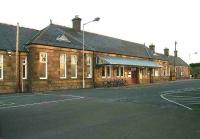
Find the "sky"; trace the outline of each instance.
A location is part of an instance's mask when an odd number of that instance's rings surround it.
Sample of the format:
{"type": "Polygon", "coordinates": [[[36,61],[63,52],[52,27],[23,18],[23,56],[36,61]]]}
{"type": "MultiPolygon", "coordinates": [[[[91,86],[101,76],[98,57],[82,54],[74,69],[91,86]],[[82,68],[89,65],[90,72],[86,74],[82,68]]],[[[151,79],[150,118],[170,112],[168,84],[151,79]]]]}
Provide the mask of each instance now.
{"type": "Polygon", "coordinates": [[[51,18],[54,24],[57,24],[72,27],[71,19],[78,15],[82,20],[82,24],[92,20],[96,17],[100,17],[101,18],[99,22],[92,23],[85,26],[85,30],[91,32],[126,40],[147,45],[154,44],[155,46],[156,52],[163,53],[163,48],[169,48],[170,55],[174,55],[175,41],[177,41],[178,56],[180,57],[188,63],[193,63],[200,62],[200,20],[200,0],[0,0],[0,22],[15,25],[19,21],[20,26],[32,28],[40,30],[49,25],[51,18]]]}

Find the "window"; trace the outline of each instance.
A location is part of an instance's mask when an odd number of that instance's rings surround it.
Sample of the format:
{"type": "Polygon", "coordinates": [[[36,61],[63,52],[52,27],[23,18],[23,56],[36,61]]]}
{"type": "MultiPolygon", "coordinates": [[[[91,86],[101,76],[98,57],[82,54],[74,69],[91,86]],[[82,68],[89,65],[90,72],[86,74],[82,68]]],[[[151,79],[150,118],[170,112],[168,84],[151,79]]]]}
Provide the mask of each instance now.
{"type": "Polygon", "coordinates": [[[120,67],[117,67],[116,74],[117,77],[120,77],[120,67]]]}
{"type": "Polygon", "coordinates": [[[111,76],[111,66],[106,66],[102,67],[102,78],[107,78],[105,77],[110,78],[111,76]]]}
{"type": "Polygon", "coordinates": [[[66,54],[61,54],[60,57],[60,78],[66,78],[66,54]]]}
{"type": "Polygon", "coordinates": [[[61,41],[69,43],[72,42],[65,36],[67,35],[61,34],[63,35],[59,35],[56,39],[57,41],[61,41]]]}
{"type": "Polygon", "coordinates": [[[124,67],[122,65],[121,67],[117,67],[117,71],[116,69],[117,75],[116,73],[117,77],[123,77],[124,75],[124,67]]]}
{"type": "Polygon", "coordinates": [[[87,60],[86,66],[87,64],[87,78],[92,78],[92,56],[88,55],[87,54],[86,62],[87,60]]]}
{"type": "Polygon", "coordinates": [[[159,75],[159,70],[157,69],[154,70],[155,77],[158,77],[159,75]]]}
{"type": "Polygon", "coordinates": [[[102,78],[105,78],[106,76],[105,70],[105,66],[103,66],[102,69],[102,78]]]}
{"type": "Polygon", "coordinates": [[[106,75],[108,78],[111,77],[111,66],[106,66],[106,75]]]}
{"type": "Polygon", "coordinates": [[[124,67],[120,67],[120,76],[123,77],[124,75],[124,67]]]}
{"type": "Polygon", "coordinates": [[[23,59],[22,62],[22,79],[27,79],[27,57],[23,59]]]}
{"type": "Polygon", "coordinates": [[[75,55],[71,55],[71,78],[77,78],[77,56],[75,55]]]}
{"type": "Polygon", "coordinates": [[[47,79],[47,53],[43,52],[40,52],[40,79],[47,79]]]}
{"type": "Polygon", "coordinates": [[[0,55],[0,79],[3,79],[3,55],[0,55]]]}
{"type": "Polygon", "coordinates": [[[147,68],[143,68],[142,71],[142,76],[145,78],[149,77],[148,76],[148,72],[147,68]]]}

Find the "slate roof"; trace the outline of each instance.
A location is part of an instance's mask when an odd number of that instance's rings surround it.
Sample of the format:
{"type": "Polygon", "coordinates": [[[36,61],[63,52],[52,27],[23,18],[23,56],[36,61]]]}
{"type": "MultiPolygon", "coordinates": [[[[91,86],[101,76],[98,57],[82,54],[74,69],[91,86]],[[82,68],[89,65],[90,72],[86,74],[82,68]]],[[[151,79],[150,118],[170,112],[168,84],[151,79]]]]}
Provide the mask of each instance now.
{"type": "Polygon", "coordinates": [[[153,59],[159,60],[168,61],[168,57],[163,54],[159,53],[153,53],[155,54],[151,54],[153,55],[153,59]]]}
{"type": "MultiPolygon", "coordinates": [[[[153,59],[158,60],[168,61],[170,65],[174,65],[174,56],[169,55],[168,58],[166,55],[159,53],[154,53],[156,54],[151,54],[153,55],[153,59]]],[[[188,64],[183,60],[179,57],[176,57],[175,60],[175,65],[178,66],[188,66],[188,64]]]]}
{"type": "MultiPolygon", "coordinates": [[[[131,56],[143,57],[148,58],[152,58],[151,54],[150,53],[150,49],[145,46],[141,44],[131,42],[114,38],[97,34],[86,32],[85,33],[85,48],[86,50],[102,52],[119,54],[131,56]]],[[[52,24],[51,24],[41,31],[38,34],[30,43],[35,44],[39,44],[50,45],[60,47],[73,48],[78,49],[82,49],[82,32],[77,32],[70,28],[58,25],[52,24]],[[67,37],[70,42],[60,41],[56,39],[59,35],[60,36],[64,34],[67,37]]]]}
{"type": "MultiPolygon", "coordinates": [[[[48,26],[40,31],[33,29],[28,28],[20,27],[20,30],[19,51],[27,51],[25,45],[32,44],[36,44],[51,45],[57,47],[73,48],[82,50],[82,32],[77,32],[70,28],[63,26],[52,24],[48,26]],[[62,41],[62,39],[58,39],[58,37],[62,37],[63,38],[67,38],[67,41],[62,41]]],[[[85,49],[91,51],[95,51],[108,53],[112,53],[124,55],[141,57],[146,58],[165,60],[169,61],[169,62],[172,66],[174,62],[174,56],[171,56],[167,57],[163,54],[157,53],[154,56],[150,49],[142,44],[140,44],[119,39],[101,35],[88,32],[85,32],[85,49]]],[[[16,27],[17,26],[0,23],[0,50],[9,50],[14,51],[16,46],[16,27]]],[[[187,66],[189,65],[180,58],[178,56],[175,61],[177,66],[187,66]]]]}
{"type": "MultiPolygon", "coordinates": [[[[175,57],[175,65],[178,66],[189,66],[186,62],[179,57],[175,57]]],[[[174,65],[174,56],[170,56],[169,55],[168,60],[170,64],[170,65],[174,65]]]]}
{"type": "MultiPolygon", "coordinates": [[[[16,26],[0,23],[0,50],[8,50],[15,51],[16,47],[16,26]]],[[[25,47],[23,46],[30,40],[31,40],[32,37],[38,33],[38,31],[34,29],[24,28],[25,27],[20,27],[19,36],[20,34],[19,47],[19,51],[27,51],[25,47]]]]}

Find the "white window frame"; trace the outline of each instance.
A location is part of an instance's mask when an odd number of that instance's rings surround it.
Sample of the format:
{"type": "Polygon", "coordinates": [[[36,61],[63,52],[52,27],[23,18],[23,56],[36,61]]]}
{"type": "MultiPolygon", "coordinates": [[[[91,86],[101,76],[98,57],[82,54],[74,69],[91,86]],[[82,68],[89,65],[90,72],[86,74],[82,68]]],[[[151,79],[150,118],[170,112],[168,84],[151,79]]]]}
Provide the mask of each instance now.
{"type": "Polygon", "coordinates": [[[105,74],[104,72],[105,76],[102,76],[102,70],[101,73],[102,78],[106,78],[106,66],[103,66],[102,69],[104,69],[105,74]]]}
{"type": "Polygon", "coordinates": [[[157,67],[155,70],[154,68],[154,75],[155,77],[159,77],[159,71],[157,67]]]}
{"type": "Polygon", "coordinates": [[[111,78],[112,76],[112,66],[110,65],[106,65],[101,68],[104,68],[105,72],[105,76],[102,76],[102,78],[111,78]],[[111,69],[109,70],[110,72],[110,76],[107,75],[107,68],[111,69]]]}
{"type": "Polygon", "coordinates": [[[111,71],[112,69],[113,68],[109,65],[104,67],[106,67],[106,76],[107,78],[111,78],[112,74],[111,76],[112,73],[111,71]],[[107,75],[107,68],[111,69],[108,71],[110,71],[110,76],[107,75]]]}
{"type": "Polygon", "coordinates": [[[75,76],[73,77],[71,73],[71,76],[72,79],[77,79],[77,65],[78,59],[77,55],[71,55],[71,66],[72,64],[72,58],[76,58],[75,63],[75,76]]]}
{"type": "Polygon", "coordinates": [[[41,63],[45,63],[45,77],[40,77],[40,79],[47,79],[48,77],[48,72],[47,74],[48,70],[47,68],[48,58],[48,54],[45,52],[40,52],[39,58],[40,62],[41,63]],[[46,57],[46,61],[42,61],[41,56],[43,53],[46,57]]]}
{"type": "Polygon", "coordinates": [[[120,66],[120,77],[124,77],[124,66],[120,66]],[[121,68],[123,68],[123,75],[121,75],[121,68]]]}
{"type": "Polygon", "coordinates": [[[22,79],[27,79],[27,57],[25,57],[22,61],[22,79]],[[25,78],[23,75],[23,68],[24,70],[23,66],[25,66],[25,78]]]}
{"type": "Polygon", "coordinates": [[[116,71],[117,73],[116,72],[116,77],[120,77],[120,66],[118,66],[116,71]]]}
{"type": "Polygon", "coordinates": [[[66,79],[67,77],[67,67],[66,60],[67,62],[66,58],[66,54],[60,54],[60,65],[63,64],[64,64],[64,76],[61,76],[61,73],[60,75],[60,79],[66,79]],[[62,56],[64,56],[64,62],[62,63],[61,55],[62,56]]]}
{"type": "Polygon", "coordinates": [[[3,80],[3,55],[0,55],[1,58],[0,59],[1,71],[1,75],[0,80],[3,80]]]}
{"type": "MultiPolygon", "coordinates": [[[[92,78],[93,74],[93,72],[92,74],[93,71],[92,62],[93,64],[92,60],[92,56],[91,55],[87,55],[86,61],[86,65],[90,67],[89,70],[90,70],[89,73],[91,74],[87,75],[87,78],[92,78]]],[[[88,72],[88,71],[87,70],[87,72],[88,72]]]]}
{"type": "Polygon", "coordinates": [[[116,75],[118,77],[124,77],[124,66],[120,66],[116,68],[118,68],[118,76],[116,75]],[[123,68],[123,75],[121,75],[121,68],[123,68]]]}

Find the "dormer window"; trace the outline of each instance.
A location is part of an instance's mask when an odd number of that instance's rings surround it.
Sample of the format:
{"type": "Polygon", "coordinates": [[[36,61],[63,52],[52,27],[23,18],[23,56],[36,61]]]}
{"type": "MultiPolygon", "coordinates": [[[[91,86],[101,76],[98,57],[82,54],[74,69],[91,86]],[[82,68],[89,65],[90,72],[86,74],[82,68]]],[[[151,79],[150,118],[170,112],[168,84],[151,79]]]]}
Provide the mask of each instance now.
{"type": "Polygon", "coordinates": [[[69,43],[72,42],[63,34],[61,35],[59,35],[56,39],[57,41],[61,41],[69,43]]]}

